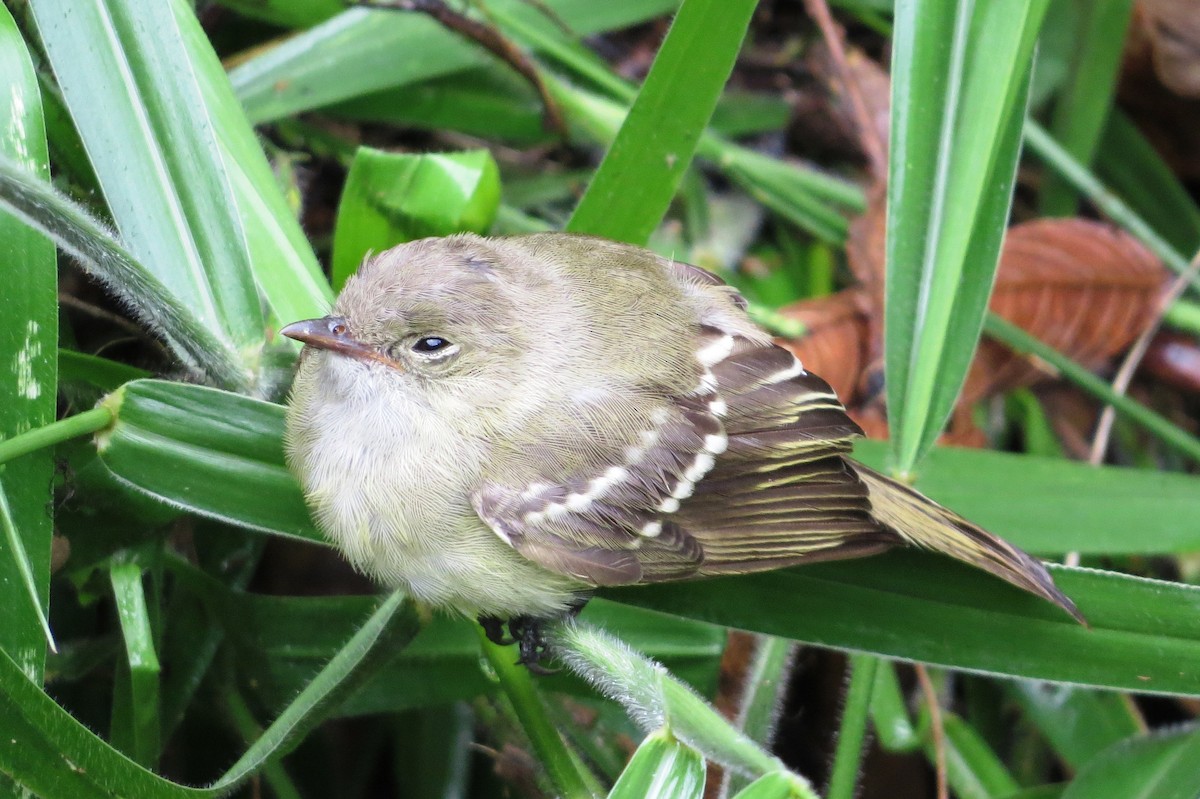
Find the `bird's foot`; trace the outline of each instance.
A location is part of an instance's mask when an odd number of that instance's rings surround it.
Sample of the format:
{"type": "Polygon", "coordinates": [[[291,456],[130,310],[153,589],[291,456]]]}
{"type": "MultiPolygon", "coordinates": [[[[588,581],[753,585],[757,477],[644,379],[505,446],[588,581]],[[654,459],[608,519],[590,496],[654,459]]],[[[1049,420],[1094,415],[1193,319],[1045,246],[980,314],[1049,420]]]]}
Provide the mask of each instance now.
{"type": "Polygon", "coordinates": [[[483,629],[488,640],[500,646],[509,646],[517,641],[514,637],[506,637],[504,633],[504,623],[501,619],[494,616],[487,616],[481,615],[476,619],[483,629]]]}
{"type": "Polygon", "coordinates": [[[489,640],[498,645],[507,646],[516,643],[519,649],[518,664],[526,666],[532,673],[543,675],[555,674],[559,670],[548,668],[542,664],[550,658],[549,648],[542,633],[542,624],[544,620],[529,616],[515,616],[507,622],[508,636],[504,634],[504,623],[500,618],[489,616],[481,616],[477,618],[489,640]]]}

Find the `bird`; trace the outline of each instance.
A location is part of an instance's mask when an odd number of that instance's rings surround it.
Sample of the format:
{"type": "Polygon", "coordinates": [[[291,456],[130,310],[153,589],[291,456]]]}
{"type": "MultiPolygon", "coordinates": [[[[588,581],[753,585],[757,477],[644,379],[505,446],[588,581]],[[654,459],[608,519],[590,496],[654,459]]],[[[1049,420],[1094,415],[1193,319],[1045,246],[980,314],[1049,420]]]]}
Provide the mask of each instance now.
{"type": "Polygon", "coordinates": [[[576,612],[598,588],[743,574],[820,561],[868,556],[899,545],[929,549],[974,565],[1054,604],[1082,623],[1083,617],[1039,561],[911,488],[852,459],[852,445],[862,433],[830,386],[749,319],[745,298],[711,272],[632,245],[567,232],[489,238],[466,234],[407,242],[368,258],[343,287],[329,316],[287,324],[280,333],[303,343],[286,413],[285,452],[318,526],[356,569],[431,606],[477,617],[495,642],[521,641],[521,662],[534,663],[544,654],[539,631],[545,621],[576,612]]]}

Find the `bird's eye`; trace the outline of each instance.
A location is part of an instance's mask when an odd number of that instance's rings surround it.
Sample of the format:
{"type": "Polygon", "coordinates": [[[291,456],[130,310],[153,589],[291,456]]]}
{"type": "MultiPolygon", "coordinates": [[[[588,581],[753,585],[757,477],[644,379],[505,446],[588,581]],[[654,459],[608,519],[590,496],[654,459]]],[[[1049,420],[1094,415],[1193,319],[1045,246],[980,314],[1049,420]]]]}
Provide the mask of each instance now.
{"type": "Polygon", "coordinates": [[[438,336],[426,336],[418,339],[413,345],[413,350],[418,353],[427,354],[436,353],[450,347],[451,343],[446,339],[438,336]]]}

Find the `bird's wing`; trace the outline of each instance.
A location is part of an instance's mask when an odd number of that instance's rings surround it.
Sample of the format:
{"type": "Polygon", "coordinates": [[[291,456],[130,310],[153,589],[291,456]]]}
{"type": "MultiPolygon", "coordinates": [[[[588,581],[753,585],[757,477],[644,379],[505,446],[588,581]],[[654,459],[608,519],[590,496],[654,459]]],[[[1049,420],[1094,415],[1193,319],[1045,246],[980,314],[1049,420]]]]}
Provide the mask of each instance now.
{"type": "Polygon", "coordinates": [[[726,356],[710,368],[726,408],[723,418],[728,441],[727,449],[676,516],[676,522],[702,546],[705,555],[701,575],[730,574],[764,570],[797,563],[859,556],[879,551],[899,542],[896,535],[873,518],[868,488],[844,457],[861,434],[826,381],[805,370],[792,353],[772,344],[735,339],[726,356]]]}
{"type": "MultiPolygon", "coordinates": [[[[631,584],[650,578],[682,577],[694,574],[704,556],[699,544],[673,521],[676,512],[728,444],[718,413],[721,401],[711,383],[703,383],[693,395],[661,399],[624,439],[604,445],[583,433],[575,444],[580,451],[580,460],[565,469],[551,458],[516,485],[505,479],[486,480],[473,496],[473,505],[480,518],[502,539],[527,558],[547,568],[596,585],[631,584]]],[[[610,413],[596,412],[596,425],[630,412],[619,406],[621,397],[613,397],[610,413]]],[[[583,431],[595,425],[581,421],[576,426],[583,431]]]]}
{"type": "Polygon", "coordinates": [[[546,473],[517,486],[488,481],[473,495],[475,510],[496,534],[528,558],[548,568],[599,586],[678,579],[694,575],[757,571],[797,562],[867,554],[897,540],[871,517],[867,489],[841,457],[859,431],[826,383],[803,369],[791,353],[771,344],[747,339],[715,327],[703,327],[698,338],[697,355],[703,375],[697,390],[659,406],[637,441],[596,460],[593,466],[568,479],[546,473]]]}

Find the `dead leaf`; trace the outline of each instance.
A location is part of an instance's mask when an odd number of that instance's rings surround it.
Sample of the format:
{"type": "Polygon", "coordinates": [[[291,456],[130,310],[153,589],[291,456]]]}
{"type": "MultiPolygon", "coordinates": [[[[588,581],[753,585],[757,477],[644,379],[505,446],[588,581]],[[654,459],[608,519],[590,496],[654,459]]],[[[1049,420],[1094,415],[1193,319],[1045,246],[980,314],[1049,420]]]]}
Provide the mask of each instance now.
{"type": "MultiPolygon", "coordinates": [[[[1170,275],[1157,258],[1136,238],[1110,225],[1083,219],[1041,219],[1020,224],[1008,230],[989,309],[1088,368],[1097,368],[1128,347],[1137,336],[1153,322],[1170,275]]],[[[961,401],[969,404],[985,396],[1034,383],[1048,375],[1035,363],[1014,354],[1001,344],[984,339],[974,362],[961,401]]]]}
{"type": "Polygon", "coordinates": [[[792,351],[806,368],[825,379],[847,406],[855,405],[858,396],[857,387],[868,366],[869,326],[870,309],[865,290],[852,287],[830,296],[797,302],[781,309],[785,316],[801,321],[808,329],[803,337],[793,340],[781,340],[777,343],[792,351]]]}

